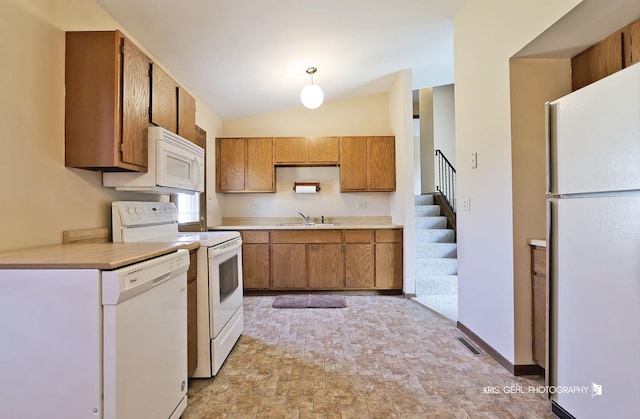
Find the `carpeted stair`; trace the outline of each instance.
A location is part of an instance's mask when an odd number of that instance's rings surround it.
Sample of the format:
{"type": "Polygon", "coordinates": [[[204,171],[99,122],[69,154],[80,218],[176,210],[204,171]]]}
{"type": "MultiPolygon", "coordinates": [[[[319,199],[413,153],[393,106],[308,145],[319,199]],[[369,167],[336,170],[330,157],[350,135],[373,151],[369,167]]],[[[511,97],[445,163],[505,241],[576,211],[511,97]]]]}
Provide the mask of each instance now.
{"type": "Polygon", "coordinates": [[[447,227],[447,222],[445,217],[441,215],[440,208],[434,201],[432,195],[419,195],[415,197],[416,253],[415,265],[416,285],[416,301],[446,316],[455,321],[457,320],[457,299],[458,289],[457,266],[457,246],[455,242],[455,232],[447,227]]]}

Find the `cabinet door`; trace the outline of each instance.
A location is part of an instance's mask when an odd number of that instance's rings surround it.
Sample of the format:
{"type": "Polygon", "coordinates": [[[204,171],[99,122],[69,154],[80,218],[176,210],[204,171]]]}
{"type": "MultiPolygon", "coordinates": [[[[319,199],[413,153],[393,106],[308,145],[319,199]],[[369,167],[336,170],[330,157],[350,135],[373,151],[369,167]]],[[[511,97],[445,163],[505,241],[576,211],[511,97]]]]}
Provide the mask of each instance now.
{"type": "Polygon", "coordinates": [[[246,159],[245,182],[245,190],[252,192],[275,192],[275,170],[273,160],[272,138],[246,138],[246,159]]]}
{"type": "Polygon", "coordinates": [[[149,123],[149,58],[118,31],[91,31],[87,32],[67,32],[65,48],[65,166],[96,170],[147,171],[147,127],[149,123]]]}
{"type": "Polygon", "coordinates": [[[376,268],[376,288],[395,289],[401,289],[403,285],[402,248],[402,243],[376,243],[376,260],[375,264],[376,268]]]}
{"type": "Polygon", "coordinates": [[[625,68],[640,61],[640,18],[626,27],[625,32],[624,47],[625,55],[625,68]]]}
{"type": "Polygon", "coordinates": [[[374,251],[374,245],[370,243],[356,243],[352,244],[345,244],[345,288],[363,289],[372,288],[376,285],[374,281],[375,276],[374,251]]]}
{"type": "Polygon", "coordinates": [[[123,162],[145,167],[146,169],[148,162],[147,129],[149,125],[149,113],[150,88],[149,71],[150,61],[148,57],[128,39],[123,38],[122,54],[123,58],[122,89],[122,144],[121,149],[123,162]]]}
{"type": "Polygon", "coordinates": [[[339,164],[339,142],[338,137],[319,137],[317,138],[307,138],[307,162],[311,164],[339,164]]]}
{"type": "Polygon", "coordinates": [[[393,137],[369,137],[368,158],[368,172],[369,182],[368,189],[374,191],[395,191],[395,138],[393,137]]]}
{"type": "Polygon", "coordinates": [[[547,313],[548,309],[547,300],[546,259],[546,249],[538,246],[531,246],[531,252],[532,296],[532,338],[533,360],[546,369],[546,345],[547,313]]]}
{"type": "Polygon", "coordinates": [[[156,125],[164,128],[172,132],[177,133],[178,129],[177,104],[177,91],[178,85],[163,69],[152,63],[151,80],[151,99],[150,122],[156,125]]]}
{"type": "Polygon", "coordinates": [[[577,55],[571,59],[572,75],[572,90],[576,90],[616,72],[624,68],[623,39],[623,31],[617,31],[592,47],[577,55]]]}
{"type": "Polygon", "coordinates": [[[245,143],[244,139],[230,138],[218,138],[216,141],[216,180],[218,192],[227,192],[244,191],[245,179],[245,171],[244,167],[245,161],[245,143]]]}
{"type": "Polygon", "coordinates": [[[243,264],[243,279],[244,289],[269,289],[269,284],[270,263],[269,260],[270,255],[269,244],[243,244],[242,250],[243,264]]]}
{"type": "Polygon", "coordinates": [[[304,289],[308,288],[308,282],[306,277],[305,248],[305,244],[273,244],[272,251],[272,280],[274,289],[304,289]]]}
{"type": "Polygon", "coordinates": [[[309,283],[309,288],[314,289],[344,289],[344,257],[341,244],[308,244],[308,261],[309,283]]]}
{"type": "Polygon", "coordinates": [[[195,121],[196,105],[195,98],[188,93],[184,88],[178,86],[178,135],[179,135],[195,143],[196,143],[196,125],[195,121]]]}
{"type": "Polygon", "coordinates": [[[367,137],[342,137],[340,141],[340,188],[342,192],[355,191],[363,191],[367,189],[367,137]]]}
{"type": "Polygon", "coordinates": [[[287,138],[283,137],[279,137],[274,139],[275,145],[275,164],[302,164],[306,162],[306,138],[300,137],[293,137],[287,138]]]}

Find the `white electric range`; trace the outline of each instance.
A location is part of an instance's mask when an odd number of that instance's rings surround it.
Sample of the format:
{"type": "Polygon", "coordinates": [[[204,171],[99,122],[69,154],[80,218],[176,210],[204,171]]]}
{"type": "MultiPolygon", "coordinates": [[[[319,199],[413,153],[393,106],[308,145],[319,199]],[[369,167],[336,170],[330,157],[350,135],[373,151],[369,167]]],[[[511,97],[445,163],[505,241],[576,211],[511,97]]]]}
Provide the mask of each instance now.
{"type": "Polygon", "coordinates": [[[194,232],[179,233],[178,229],[178,210],[172,202],[153,202],[117,201],[112,203],[112,229],[114,242],[173,242],[180,241],[201,243],[197,253],[197,335],[198,363],[193,377],[211,377],[216,375],[242,333],[243,327],[243,315],[242,304],[243,294],[242,271],[242,241],[238,231],[194,232]]]}

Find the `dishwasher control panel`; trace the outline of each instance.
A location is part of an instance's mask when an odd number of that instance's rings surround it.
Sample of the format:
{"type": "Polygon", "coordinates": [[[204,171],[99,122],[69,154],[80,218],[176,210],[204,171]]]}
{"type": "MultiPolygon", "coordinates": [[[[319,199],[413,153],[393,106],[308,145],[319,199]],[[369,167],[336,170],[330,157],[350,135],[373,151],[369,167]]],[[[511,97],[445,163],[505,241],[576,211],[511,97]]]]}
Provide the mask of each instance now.
{"type": "Polygon", "coordinates": [[[190,264],[189,251],[185,249],[181,249],[174,252],[115,270],[102,272],[102,300],[103,305],[111,305],[120,303],[180,275],[184,275],[184,279],[186,284],[186,273],[190,264]]]}

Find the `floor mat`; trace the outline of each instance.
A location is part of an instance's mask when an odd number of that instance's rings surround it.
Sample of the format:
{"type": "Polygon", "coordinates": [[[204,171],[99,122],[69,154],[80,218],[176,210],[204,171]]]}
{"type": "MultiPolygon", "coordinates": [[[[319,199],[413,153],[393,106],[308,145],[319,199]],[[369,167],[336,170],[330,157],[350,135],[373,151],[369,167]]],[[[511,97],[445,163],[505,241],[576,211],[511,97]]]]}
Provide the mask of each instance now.
{"type": "Polygon", "coordinates": [[[340,295],[310,295],[281,295],[276,297],[271,307],[278,308],[341,308],[346,307],[346,302],[344,296],[340,295]]]}

